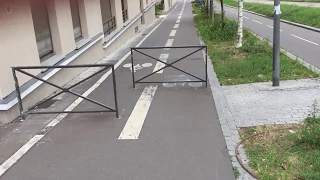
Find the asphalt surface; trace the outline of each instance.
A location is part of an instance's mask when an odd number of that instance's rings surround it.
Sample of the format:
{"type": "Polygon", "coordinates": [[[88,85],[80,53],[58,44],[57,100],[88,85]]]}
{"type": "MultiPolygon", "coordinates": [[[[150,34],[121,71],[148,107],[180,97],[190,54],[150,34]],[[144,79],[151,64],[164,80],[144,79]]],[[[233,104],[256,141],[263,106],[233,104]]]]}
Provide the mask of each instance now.
{"type": "MultiPolygon", "coordinates": [[[[299,57],[311,64],[319,68],[320,68],[320,33],[285,23],[280,23],[281,33],[281,38],[280,42],[282,48],[299,57]]],[[[273,40],[273,20],[261,16],[246,12],[243,12],[244,18],[243,17],[244,22],[244,26],[264,38],[266,38],[272,42],[273,40]]],[[[226,17],[237,20],[238,16],[238,9],[225,6],[225,11],[226,17]]],[[[220,11],[220,4],[215,4],[216,11],[220,11]]]]}
{"type": "MultiPolygon", "coordinates": [[[[133,179],[146,180],[162,180],[166,179],[183,180],[215,180],[230,180],[234,179],[231,163],[221,129],[210,87],[205,88],[203,83],[141,84],[133,90],[131,72],[128,66],[131,58],[127,58],[116,70],[120,118],[116,119],[114,113],[90,114],[69,114],[47,134],[28,152],[2,176],[0,180],[58,180],[92,180],[129,180],[133,179]],[[126,138],[125,134],[136,132],[138,125],[143,125],[133,139],[126,138]],[[150,88],[155,88],[154,94],[150,93],[150,88]]],[[[148,38],[142,43],[142,47],[157,46],[163,46],[167,44],[169,39],[173,39],[173,46],[190,45],[200,45],[194,26],[190,1],[187,0],[179,26],[175,34],[172,32],[184,4],[183,0],[178,2],[178,6],[148,38]]],[[[201,78],[205,77],[205,65],[202,53],[199,52],[175,64],[175,66],[201,78]]],[[[113,106],[112,79],[110,75],[102,84],[91,93],[89,97],[113,106]]],[[[156,61],[135,52],[134,57],[134,64],[138,67],[135,74],[137,78],[142,77],[154,71],[156,61]]],[[[168,56],[167,62],[171,63],[196,49],[174,49],[142,50],[154,57],[168,56]]],[[[156,74],[145,81],[162,81],[195,80],[194,78],[171,68],[167,68],[160,74],[156,74]]],[[[77,106],[74,110],[98,110],[96,106],[84,101],[77,106]]]]}

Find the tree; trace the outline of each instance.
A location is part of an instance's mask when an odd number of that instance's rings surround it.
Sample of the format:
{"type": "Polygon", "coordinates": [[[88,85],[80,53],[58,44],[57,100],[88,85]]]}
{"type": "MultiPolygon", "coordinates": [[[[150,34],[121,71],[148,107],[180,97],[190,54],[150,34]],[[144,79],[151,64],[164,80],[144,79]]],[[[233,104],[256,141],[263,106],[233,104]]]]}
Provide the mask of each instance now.
{"type": "Polygon", "coordinates": [[[225,20],[224,15],[224,5],[223,0],[220,0],[221,7],[221,11],[222,23],[222,30],[224,28],[225,24],[224,18],[225,20]]]}
{"type": "Polygon", "coordinates": [[[210,17],[213,21],[214,19],[214,13],[213,4],[213,0],[210,0],[210,17]]]}
{"type": "Polygon", "coordinates": [[[237,46],[235,47],[239,48],[242,47],[243,37],[243,0],[238,0],[238,39],[237,46]]]}

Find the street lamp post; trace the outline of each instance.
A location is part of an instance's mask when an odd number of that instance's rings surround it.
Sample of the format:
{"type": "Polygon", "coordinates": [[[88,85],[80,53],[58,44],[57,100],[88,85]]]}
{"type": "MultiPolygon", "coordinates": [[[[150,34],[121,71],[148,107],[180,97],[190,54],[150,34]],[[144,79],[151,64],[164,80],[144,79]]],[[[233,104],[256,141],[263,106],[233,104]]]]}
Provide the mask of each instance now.
{"type": "Polygon", "coordinates": [[[273,80],[273,86],[279,86],[280,76],[280,13],[281,15],[280,6],[280,0],[274,0],[274,20],[273,39],[273,80]]]}

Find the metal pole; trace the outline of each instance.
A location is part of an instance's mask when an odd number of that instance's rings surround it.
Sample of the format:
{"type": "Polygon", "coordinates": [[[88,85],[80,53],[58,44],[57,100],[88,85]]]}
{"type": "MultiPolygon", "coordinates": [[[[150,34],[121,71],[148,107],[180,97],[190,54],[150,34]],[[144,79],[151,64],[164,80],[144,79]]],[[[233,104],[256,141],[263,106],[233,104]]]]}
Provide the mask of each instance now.
{"type": "Polygon", "coordinates": [[[114,93],[115,103],[116,114],[116,118],[119,118],[118,102],[117,99],[117,91],[116,82],[115,71],[114,66],[112,66],[112,70],[113,82],[114,93]]]}
{"type": "Polygon", "coordinates": [[[16,74],[16,72],[14,68],[12,68],[12,71],[15,84],[16,91],[18,102],[20,113],[21,118],[24,120],[25,120],[25,117],[23,107],[21,96],[19,84],[16,74]]]}
{"type": "Polygon", "coordinates": [[[279,86],[280,76],[280,13],[281,15],[280,6],[280,0],[274,0],[274,20],[273,39],[273,86],[279,86]]]}
{"type": "Polygon", "coordinates": [[[135,81],[134,72],[134,68],[133,55],[133,51],[131,47],[131,61],[132,67],[131,65],[132,71],[131,69],[132,73],[133,87],[135,90],[135,81]]]}
{"type": "Polygon", "coordinates": [[[205,66],[205,70],[206,76],[205,80],[206,78],[206,86],[207,88],[208,80],[208,66],[207,68],[208,62],[208,49],[206,46],[206,55],[205,60],[206,58],[205,66]]]}

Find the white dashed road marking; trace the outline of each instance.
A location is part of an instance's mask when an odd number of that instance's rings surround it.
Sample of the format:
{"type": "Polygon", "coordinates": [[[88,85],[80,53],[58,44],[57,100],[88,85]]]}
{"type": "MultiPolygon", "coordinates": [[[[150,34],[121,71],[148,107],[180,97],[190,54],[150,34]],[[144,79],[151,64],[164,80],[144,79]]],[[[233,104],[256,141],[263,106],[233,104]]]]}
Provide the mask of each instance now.
{"type": "Polygon", "coordinates": [[[179,24],[180,22],[180,20],[178,20],[177,19],[176,24],[179,24]]]}
{"type": "Polygon", "coordinates": [[[259,24],[263,24],[263,23],[255,20],[251,20],[259,24]]]}
{"type": "Polygon", "coordinates": [[[176,30],[172,30],[169,36],[172,37],[174,37],[176,34],[176,30]]]}
{"type": "MultiPolygon", "coordinates": [[[[153,72],[157,71],[165,66],[165,64],[158,61],[157,62],[153,72]]],[[[159,59],[164,62],[166,62],[169,56],[169,54],[161,54],[159,59]]],[[[163,69],[158,72],[156,73],[163,73],[163,69]]]]}
{"type": "Polygon", "coordinates": [[[177,29],[179,26],[179,24],[175,24],[175,26],[173,28],[177,29]]]}
{"type": "Polygon", "coordinates": [[[243,17],[243,18],[248,19],[250,19],[248,17],[244,16],[243,17]]]}
{"type": "Polygon", "coordinates": [[[174,39],[168,39],[166,44],[165,47],[169,47],[172,46],[174,39]]]}
{"type": "Polygon", "coordinates": [[[308,40],[300,37],[293,34],[290,35],[292,36],[302,40],[310,43],[318,46],[319,44],[316,43],[308,40]]]}

